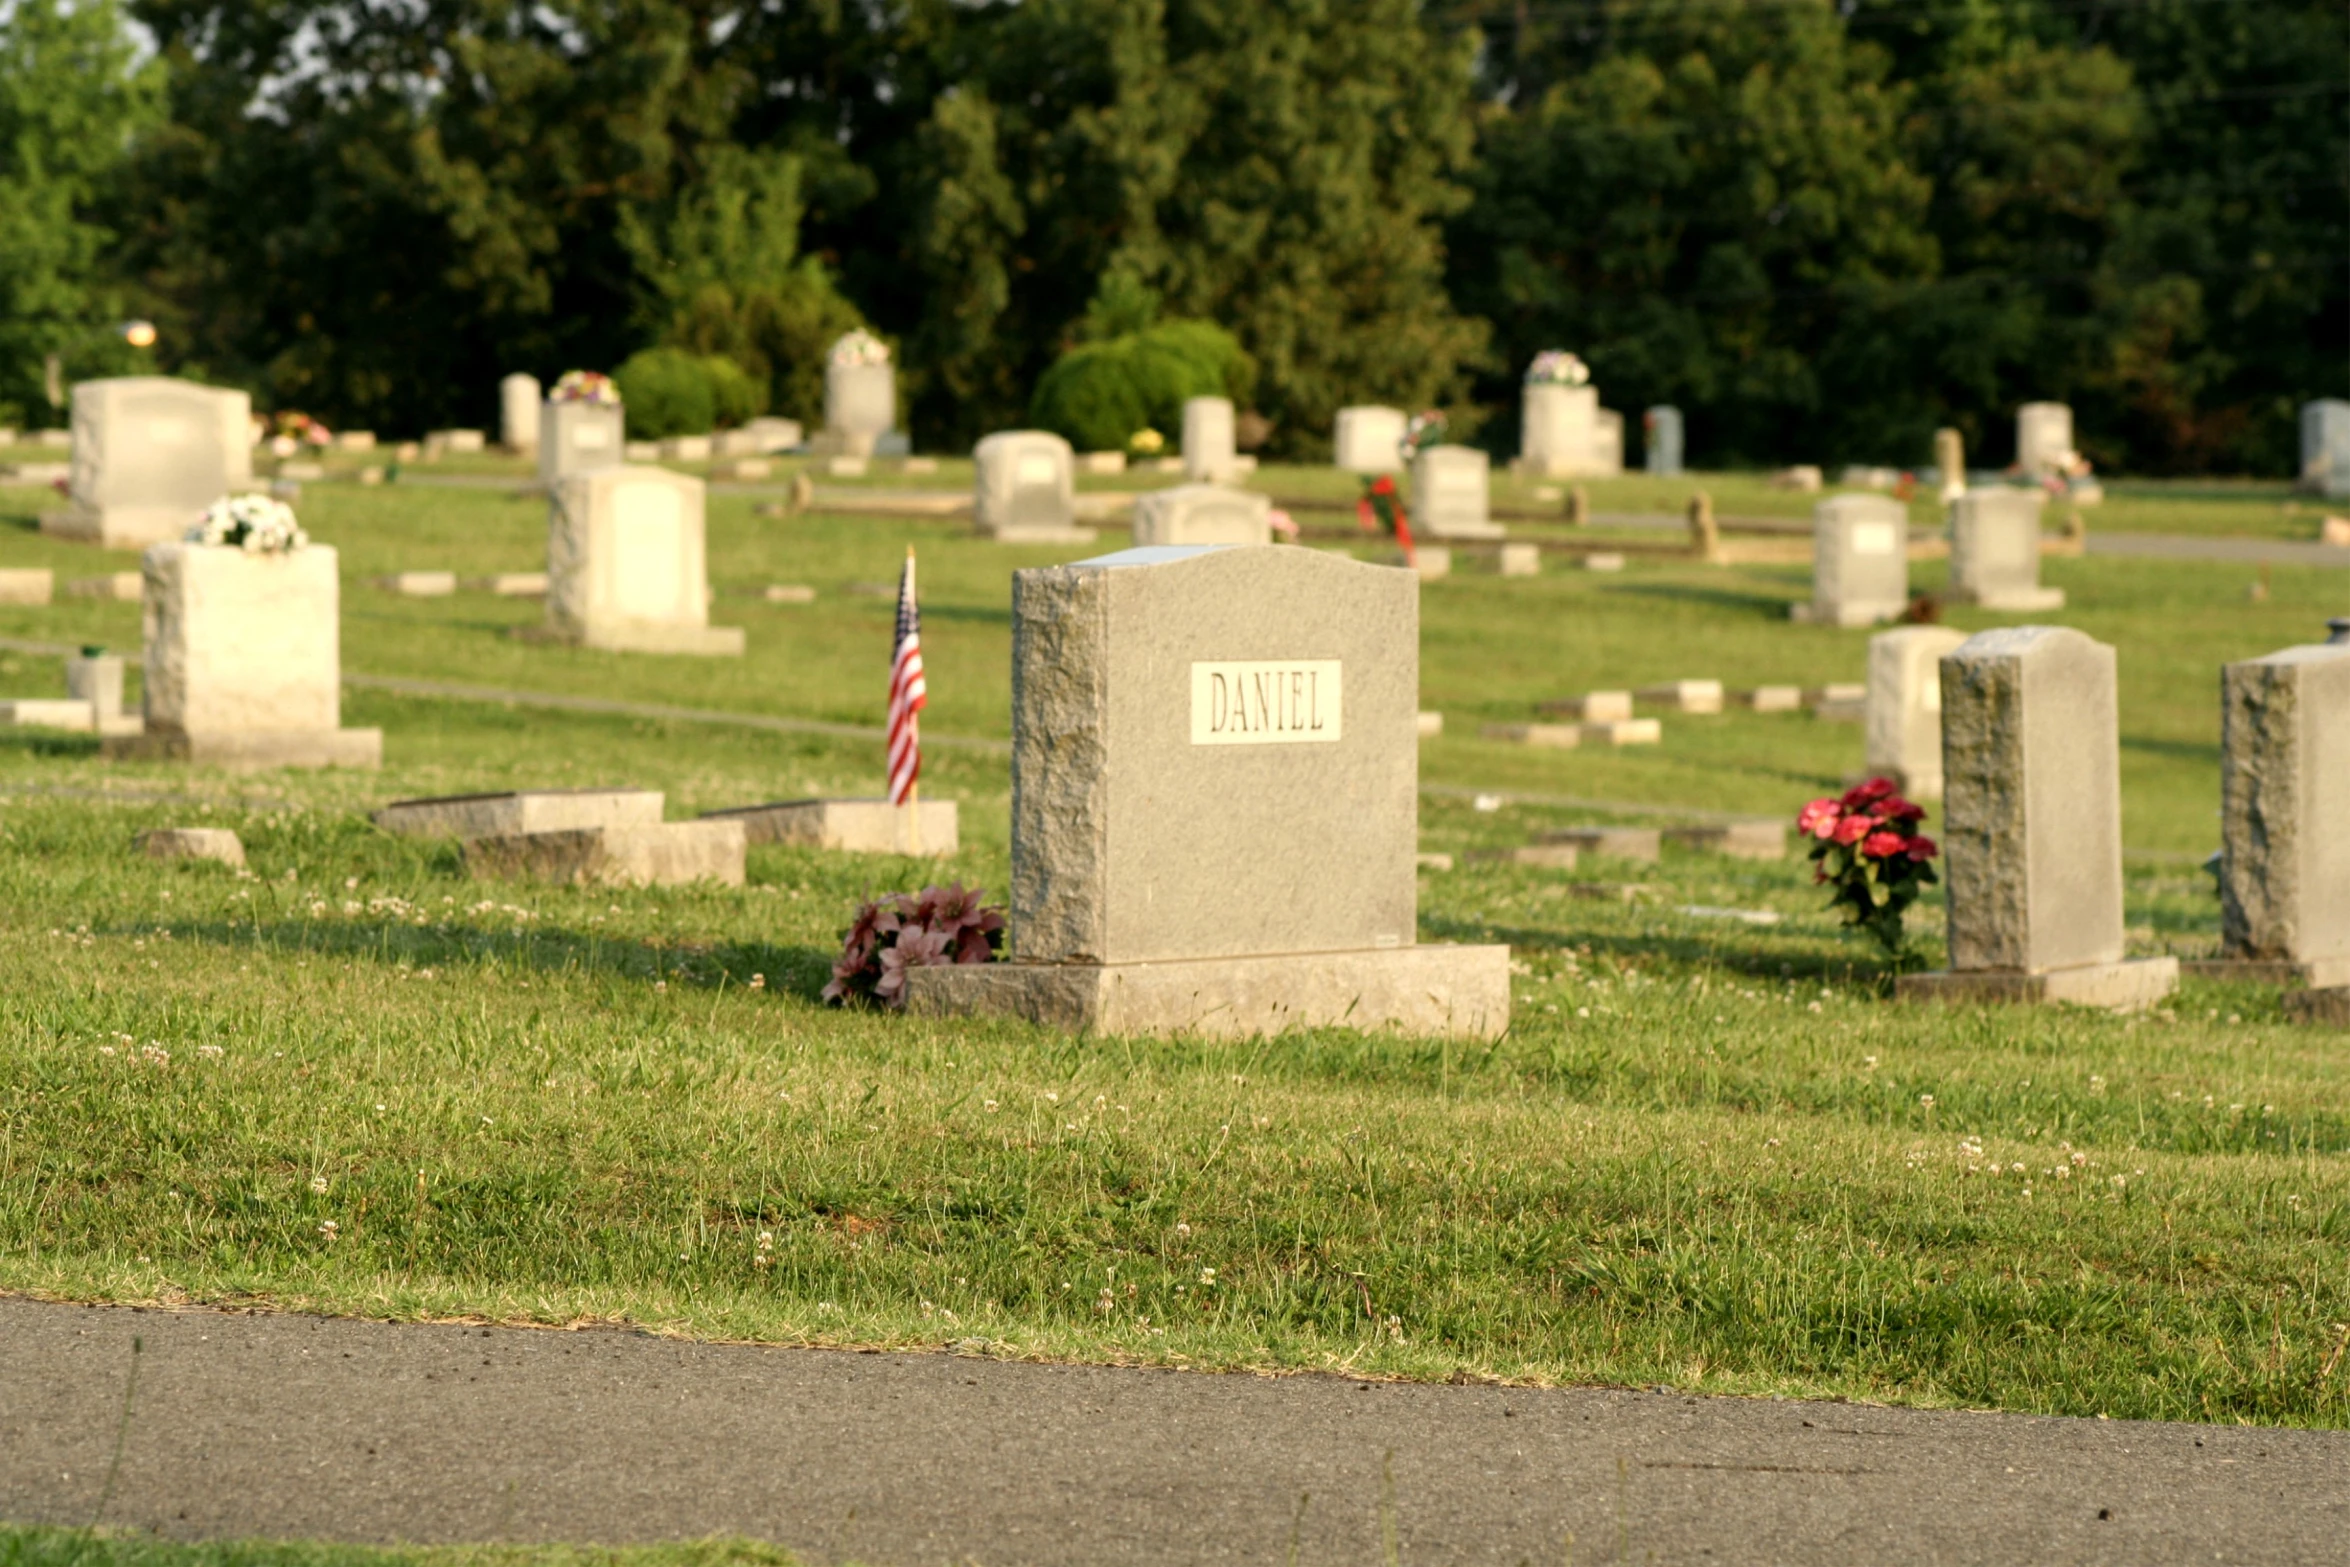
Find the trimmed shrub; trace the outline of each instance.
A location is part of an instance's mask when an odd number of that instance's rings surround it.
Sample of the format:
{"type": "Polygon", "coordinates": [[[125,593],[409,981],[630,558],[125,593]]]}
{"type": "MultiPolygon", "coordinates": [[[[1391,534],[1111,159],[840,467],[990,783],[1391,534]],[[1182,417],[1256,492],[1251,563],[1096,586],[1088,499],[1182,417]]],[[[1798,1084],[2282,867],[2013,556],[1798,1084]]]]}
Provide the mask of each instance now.
{"type": "Polygon", "coordinates": [[[707,433],[722,426],[737,425],[763,411],[765,399],[756,382],[732,360],[719,355],[701,355],[669,346],[638,351],[613,373],[625,406],[627,433],[631,439],[657,440],[673,436],[707,433]]]}
{"type": "Polygon", "coordinates": [[[1031,402],[1031,425],[1060,434],[1080,450],[1122,450],[1137,431],[1148,427],[1170,436],[1180,428],[1182,403],[1190,397],[1222,395],[1245,407],[1254,390],[1255,366],[1230,333],[1208,322],[1172,321],[1102,342],[1080,345],[1062,356],[1041,378],[1031,402]]]}

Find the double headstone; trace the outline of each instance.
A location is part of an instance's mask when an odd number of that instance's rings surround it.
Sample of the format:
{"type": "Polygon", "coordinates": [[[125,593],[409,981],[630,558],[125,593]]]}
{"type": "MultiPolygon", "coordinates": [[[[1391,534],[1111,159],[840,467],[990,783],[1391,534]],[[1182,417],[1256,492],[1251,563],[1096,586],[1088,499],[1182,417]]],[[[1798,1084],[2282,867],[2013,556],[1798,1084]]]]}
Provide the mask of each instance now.
{"type": "Polygon", "coordinates": [[[1075,523],[1074,454],[1070,444],[1057,434],[1041,431],[1006,431],[985,436],[974,448],[975,487],[974,524],[980,535],[1007,543],[1084,541],[1093,536],[1090,530],[1079,529],[1075,523]]]}
{"type": "Polygon", "coordinates": [[[1271,499],[1265,495],[1209,484],[1188,484],[1138,496],[1134,503],[1132,541],[1136,546],[1262,545],[1271,543],[1271,499]]]}
{"type": "Polygon", "coordinates": [[[2072,409],[2065,403],[2041,402],[2022,405],[2017,412],[2017,465],[2026,478],[2036,480],[2051,476],[2066,477],[2076,456],[2072,409]]]}
{"type": "Polygon", "coordinates": [[[1185,400],[1182,410],[1181,451],[1184,477],[1192,483],[1222,483],[1234,478],[1238,471],[1235,410],[1229,399],[1221,397],[1196,397],[1185,400]]]}
{"type": "Polygon", "coordinates": [[[573,477],[615,469],[625,462],[625,409],[618,403],[550,399],[543,404],[536,444],[541,482],[551,487],[573,477]]]}
{"type": "Polygon", "coordinates": [[[1657,405],[1649,408],[1643,416],[1645,439],[1644,463],[1647,474],[1660,477],[1678,477],[1684,472],[1684,424],[1681,410],[1671,405],[1657,405]]]}
{"type": "Polygon", "coordinates": [[[1970,489],[1951,504],[1950,599],[2004,612],[2036,612],[2063,606],[2064,591],[2040,585],[2040,516],[2044,498],[2040,490],[2009,486],[1970,489]]]}
{"type": "Polygon", "coordinates": [[[549,501],[547,635],[580,645],[612,651],[738,656],[745,648],[742,628],[709,626],[705,534],[705,485],[700,479],[655,467],[624,466],[571,476],[554,485],[549,501]]]}
{"type": "Polygon", "coordinates": [[[2321,989],[2350,985],[2350,834],[2341,829],[2350,816],[2350,644],[2296,646],[2265,657],[2226,665],[2222,674],[2222,953],[2231,965],[2257,965],[2321,989]]]}
{"type": "Polygon", "coordinates": [[[1948,908],[1949,970],[1903,977],[1898,992],[1912,999],[2065,1001],[2116,1008],[2149,1006],[2176,989],[2176,958],[2125,960],[2115,651],[2070,628],[2023,626],[1978,633],[1942,659],[1941,670],[1945,824],[1942,835],[1948,908]]]}
{"type": "Polygon", "coordinates": [[[1817,624],[1857,628],[1900,617],[1908,603],[1906,508],[1896,501],[1877,495],[1840,495],[1816,505],[1814,519],[1814,591],[1811,603],[1792,606],[1790,617],[1817,624]]]}
{"type": "Polygon", "coordinates": [[[1939,800],[1944,793],[1939,661],[1965,642],[1966,634],[1939,626],[1908,626],[1877,634],[1869,642],[1865,712],[1865,767],[1871,775],[1892,778],[1910,799],[1939,800]]]}
{"type": "Polygon", "coordinates": [[[1458,445],[1438,445],[1423,449],[1414,460],[1412,475],[1411,518],[1415,534],[1430,540],[1463,539],[1496,539],[1504,536],[1505,530],[1490,519],[1490,459],[1483,450],[1458,445]]]}
{"type": "Polygon", "coordinates": [[[1014,575],[1011,961],[916,970],[910,977],[908,1009],[925,1015],[1003,1013],[1101,1034],[1264,1034],[1327,1025],[1492,1038],[1508,1026],[1508,949],[1416,943],[1418,584],[1413,575],[1313,550],[1151,547],[1014,575]]]}
{"type": "Polygon", "coordinates": [[[2303,488],[2330,498],[2350,497],[2350,401],[2327,399],[2305,403],[2300,410],[2300,483],[2303,488]]]}
{"type": "Polygon", "coordinates": [[[1335,420],[1335,466],[1345,471],[1371,475],[1399,473],[1404,466],[1399,449],[1409,421],[1403,410],[1384,406],[1359,406],[1340,409],[1335,420]]]}
{"type": "Polygon", "coordinates": [[[336,550],[316,543],[285,552],[251,553],[237,546],[176,542],[153,546],[144,555],[144,731],[103,742],[106,755],[236,767],[380,765],[383,735],[376,729],[345,729],[340,724],[339,581],[336,550]]]}
{"type": "Polygon", "coordinates": [[[1622,422],[1620,414],[1599,407],[1597,387],[1544,382],[1522,387],[1520,472],[1539,477],[1614,477],[1622,471],[1622,422]]]}
{"type": "Polygon", "coordinates": [[[522,453],[535,452],[540,440],[542,385],[535,376],[520,372],[506,375],[500,382],[501,444],[511,452],[522,453]]]}
{"type": "Polygon", "coordinates": [[[250,395],[164,377],[132,377],[79,382],[72,389],[72,453],[69,509],[40,518],[43,533],[113,548],[130,548],[180,539],[212,503],[253,483],[250,395]]]}

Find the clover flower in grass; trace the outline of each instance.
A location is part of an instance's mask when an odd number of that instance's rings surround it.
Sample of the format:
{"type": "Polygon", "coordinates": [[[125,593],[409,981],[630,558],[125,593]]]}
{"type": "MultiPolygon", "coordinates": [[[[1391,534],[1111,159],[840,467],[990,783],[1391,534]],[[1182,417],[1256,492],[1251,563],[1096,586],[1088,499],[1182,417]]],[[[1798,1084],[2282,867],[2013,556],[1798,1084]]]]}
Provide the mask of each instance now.
{"type": "Polygon", "coordinates": [[[241,548],[248,553],[285,553],[305,547],[310,542],[289,505],[266,495],[249,494],[227,497],[213,503],[184,535],[187,542],[208,546],[241,548]]]}

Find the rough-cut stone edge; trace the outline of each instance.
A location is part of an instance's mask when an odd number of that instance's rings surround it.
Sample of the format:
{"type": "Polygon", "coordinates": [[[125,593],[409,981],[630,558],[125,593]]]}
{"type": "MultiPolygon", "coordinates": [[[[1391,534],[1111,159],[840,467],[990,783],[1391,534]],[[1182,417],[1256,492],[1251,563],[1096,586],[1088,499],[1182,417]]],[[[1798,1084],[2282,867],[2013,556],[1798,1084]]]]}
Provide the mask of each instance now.
{"type": "Polygon", "coordinates": [[[516,814],[529,814],[528,800],[550,797],[578,801],[593,797],[615,800],[630,799],[638,802],[633,808],[647,813],[646,822],[607,822],[594,825],[658,825],[666,803],[664,791],[620,787],[498,791],[452,796],[415,798],[390,802],[369,815],[373,825],[397,836],[461,838],[500,835],[489,826],[470,834],[447,820],[465,814],[461,808],[495,802],[516,802],[516,814]]]}
{"type": "Polygon", "coordinates": [[[1012,830],[1010,922],[1016,956],[1037,961],[1083,961],[1100,955],[1108,939],[1107,867],[1110,775],[1103,727],[1108,717],[1110,571],[1062,566],[1017,572],[1013,582],[1012,732],[1020,738],[1012,759],[1012,830]],[[1035,851],[1048,841],[1055,845],[1050,857],[1035,851]]]}
{"type": "Polygon", "coordinates": [[[528,879],[580,886],[674,886],[706,881],[728,886],[744,885],[746,837],[740,823],[697,820],[644,826],[592,828],[490,836],[464,841],[463,856],[466,872],[477,879],[528,879]]]}
{"type": "Polygon", "coordinates": [[[1897,1000],[1949,1004],[2007,1002],[2071,1004],[2117,1011],[2142,1011],[2174,993],[2181,973],[2178,959],[2166,956],[2051,970],[2034,974],[2010,970],[1940,971],[1900,976],[1895,987],[1897,1000]]]}
{"type": "Polygon", "coordinates": [[[2315,990],[2350,986],[2350,956],[2312,962],[2282,960],[2226,958],[2182,961],[2182,973],[2219,982],[2266,984],[2315,990]]]}
{"type": "Polygon", "coordinates": [[[382,766],[382,730],[371,727],[308,731],[198,732],[147,729],[143,733],[108,736],[101,741],[101,756],[108,760],[167,761],[242,770],[282,767],[342,767],[372,770],[382,766]]]}
{"type": "Polygon", "coordinates": [[[1007,1016],[1065,1030],[1112,1035],[1251,1037],[1307,1028],[1397,1029],[1412,1036],[1495,1038],[1509,1022],[1509,947],[1434,945],[1312,954],[1240,957],[1108,965],[999,963],[922,968],[909,973],[907,1010],[918,1017],[1007,1016]]]}

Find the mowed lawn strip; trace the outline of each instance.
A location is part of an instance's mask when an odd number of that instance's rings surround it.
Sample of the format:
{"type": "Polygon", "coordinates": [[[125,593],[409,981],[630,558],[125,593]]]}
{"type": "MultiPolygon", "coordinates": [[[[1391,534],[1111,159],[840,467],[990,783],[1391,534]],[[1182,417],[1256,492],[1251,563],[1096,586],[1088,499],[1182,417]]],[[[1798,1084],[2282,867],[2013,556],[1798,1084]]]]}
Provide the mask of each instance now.
{"type": "MultiPolygon", "coordinates": [[[[1000,755],[935,752],[925,789],[962,802],[964,853],[945,864],[755,849],[749,888],[609,893],[471,883],[453,845],[388,839],[362,813],[400,795],[626,782],[669,790],[671,815],[798,794],[876,792],[879,749],[857,742],[357,693],[345,719],[387,728],[384,773],[234,776],[98,763],[86,739],[12,735],[0,750],[0,1286],[87,1300],[245,1300],[376,1315],[634,1321],[673,1331],[787,1341],[909,1345],[979,1339],[1001,1354],[1650,1383],[2113,1414],[2342,1424],[2348,1411],[2344,1068],[2334,1035],[2284,1023],[2274,991],[2192,982],[2156,1017],[1893,1008],[1877,956],[1826,919],[1800,859],[1759,865],[1670,850],[1659,866],[1590,861],[1568,876],[1474,863],[1421,878],[1422,939],[1509,941],[1521,967],[1512,1033],[1493,1047],[1318,1034],[1236,1045],[1072,1039],[1009,1025],[930,1025],[822,1010],[814,997],[856,898],[937,878],[1005,887],[1009,775],[1000,755]],[[135,858],[134,833],[158,825],[236,826],[253,857],[250,875],[135,858]]],[[[1679,676],[1804,683],[1859,678],[1866,634],[1786,625],[1802,569],[1634,568],[1619,576],[1556,570],[1532,582],[1462,575],[1423,595],[1423,703],[1449,713],[1421,768],[1434,784],[1778,815],[1859,769],[1859,727],[1788,716],[1667,717],[1665,744],[1619,752],[1532,753],[1476,738],[1479,719],[1524,716],[1540,697],[1679,676]]],[[[829,620],[762,603],[746,660],[624,659],[534,647],[501,634],[535,608],[481,597],[402,601],[347,580],[349,666],[738,710],[872,720],[883,688],[888,600],[846,592],[923,540],[936,720],[977,735],[1006,733],[1008,552],[927,524],[753,518],[744,498],[713,503],[713,555],[737,581],[816,580],[829,620]]],[[[2212,951],[2217,898],[2195,861],[2216,839],[2218,663],[2316,636],[2333,578],[2279,569],[2266,602],[2244,597],[2244,573],[2164,562],[2051,561],[2076,623],[2120,646],[2131,950],[2212,951]]],[[[351,500],[346,572],[474,562],[476,508],[501,508],[497,567],[526,566],[535,510],[494,495],[322,489],[322,529],[351,500]]],[[[1423,845],[1465,855],[1608,811],[1425,799],[1423,845]]],[[[134,605],[0,610],[0,635],[135,638],[134,605]]],[[[62,687],[53,659],[0,657],[10,692],[62,687]]],[[[1915,914],[1923,961],[1940,960],[1938,897],[1915,914]]]]}

